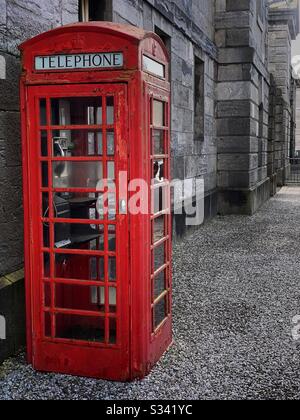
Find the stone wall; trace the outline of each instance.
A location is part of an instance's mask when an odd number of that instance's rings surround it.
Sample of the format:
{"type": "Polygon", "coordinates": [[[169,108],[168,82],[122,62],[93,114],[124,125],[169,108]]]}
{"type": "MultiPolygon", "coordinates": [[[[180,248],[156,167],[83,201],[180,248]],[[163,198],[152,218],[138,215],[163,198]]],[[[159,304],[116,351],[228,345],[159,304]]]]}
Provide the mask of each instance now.
{"type": "Polygon", "coordinates": [[[8,357],[17,352],[21,347],[25,345],[25,300],[24,277],[24,272],[22,270],[0,278],[0,363],[8,357]]]}
{"type": "Polygon", "coordinates": [[[294,94],[294,85],[292,82],[291,59],[291,42],[296,36],[296,30],[295,23],[297,19],[295,12],[288,9],[279,10],[270,8],[269,31],[269,70],[272,76],[272,81],[273,85],[272,90],[273,113],[274,117],[272,138],[274,155],[274,183],[278,186],[284,185],[290,169],[289,160],[291,153],[290,147],[291,139],[295,134],[290,132],[296,128],[292,124],[294,110],[291,107],[291,101],[294,102],[293,98],[294,94]]]}
{"type": "MultiPolygon", "coordinates": [[[[214,3],[210,0],[202,1],[170,0],[113,0],[113,20],[117,22],[133,24],[165,35],[171,56],[172,110],[172,177],[178,179],[184,179],[204,177],[205,185],[205,217],[208,218],[216,214],[216,189],[217,185],[216,172],[217,158],[216,135],[215,106],[215,88],[217,49],[214,43],[214,3]],[[203,106],[204,129],[202,138],[196,138],[194,129],[195,91],[195,56],[204,63],[203,106]]],[[[174,238],[180,237],[185,231],[185,216],[176,216],[174,220],[174,238]]]]}
{"type": "Polygon", "coordinates": [[[1,202],[0,211],[0,276],[21,268],[23,264],[23,226],[22,193],[21,153],[20,134],[19,101],[19,83],[20,69],[18,45],[27,39],[57,26],[70,23],[78,20],[78,0],[55,0],[51,1],[39,0],[0,0],[0,198],[1,202]]]}
{"type": "Polygon", "coordinates": [[[290,100],[291,108],[291,112],[290,133],[290,158],[295,157],[296,153],[296,138],[297,116],[296,117],[297,110],[297,87],[298,81],[292,77],[291,82],[290,100]]]}
{"type": "Polygon", "coordinates": [[[215,24],[216,28],[216,42],[219,49],[219,61],[217,99],[218,171],[218,182],[219,192],[218,207],[220,214],[237,213],[253,214],[269,196],[269,181],[267,175],[267,157],[269,77],[267,69],[267,48],[266,44],[267,30],[267,8],[265,2],[259,12],[256,0],[233,1],[216,0],[217,11],[215,24]]]}
{"type": "Polygon", "coordinates": [[[23,223],[22,190],[21,150],[20,131],[19,92],[20,63],[18,45],[25,40],[59,25],[70,23],[78,20],[78,11],[77,0],[54,0],[50,1],[40,0],[0,0],[0,204],[0,307],[1,327],[3,327],[3,320],[5,320],[5,328],[6,340],[0,339],[0,363],[6,358],[15,353],[19,348],[25,344],[25,304],[24,275],[23,271],[15,271],[23,267],[23,223]]]}
{"type": "Polygon", "coordinates": [[[295,148],[296,152],[299,151],[299,158],[300,156],[300,89],[298,86],[296,97],[296,139],[295,144],[296,142],[295,148]]]}

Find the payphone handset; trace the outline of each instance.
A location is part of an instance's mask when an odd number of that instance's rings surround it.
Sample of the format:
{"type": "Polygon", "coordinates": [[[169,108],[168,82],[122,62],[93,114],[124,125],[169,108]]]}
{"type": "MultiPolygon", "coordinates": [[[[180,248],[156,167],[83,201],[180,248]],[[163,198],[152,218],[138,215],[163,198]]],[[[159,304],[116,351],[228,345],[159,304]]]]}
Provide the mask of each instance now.
{"type": "Polygon", "coordinates": [[[164,161],[162,160],[158,160],[154,162],[154,182],[160,182],[164,181],[164,161]]]}

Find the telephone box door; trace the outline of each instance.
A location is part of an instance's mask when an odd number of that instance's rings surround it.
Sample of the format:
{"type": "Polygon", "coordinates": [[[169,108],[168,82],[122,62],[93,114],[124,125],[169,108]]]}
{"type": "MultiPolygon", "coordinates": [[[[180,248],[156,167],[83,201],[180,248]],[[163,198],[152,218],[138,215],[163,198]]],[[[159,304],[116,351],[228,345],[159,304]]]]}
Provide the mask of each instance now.
{"type": "Polygon", "coordinates": [[[128,168],[127,86],[118,84],[28,87],[28,142],[26,146],[28,183],[28,206],[30,225],[30,279],[28,283],[32,339],[30,345],[33,366],[38,370],[63,372],[79,375],[124,380],[130,378],[129,319],[128,218],[126,214],[127,189],[121,188],[120,179],[125,180],[126,188],[128,168]]]}

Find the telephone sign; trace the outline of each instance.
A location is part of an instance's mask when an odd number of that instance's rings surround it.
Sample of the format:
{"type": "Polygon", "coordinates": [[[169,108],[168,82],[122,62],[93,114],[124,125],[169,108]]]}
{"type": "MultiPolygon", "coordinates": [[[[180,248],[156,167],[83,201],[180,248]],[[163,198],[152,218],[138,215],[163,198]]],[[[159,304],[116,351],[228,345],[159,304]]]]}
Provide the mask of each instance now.
{"type": "Polygon", "coordinates": [[[111,53],[75,54],[65,55],[61,55],[41,56],[35,57],[35,68],[37,71],[54,70],[61,70],[84,69],[97,69],[120,68],[123,66],[123,53],[111,53]]]}

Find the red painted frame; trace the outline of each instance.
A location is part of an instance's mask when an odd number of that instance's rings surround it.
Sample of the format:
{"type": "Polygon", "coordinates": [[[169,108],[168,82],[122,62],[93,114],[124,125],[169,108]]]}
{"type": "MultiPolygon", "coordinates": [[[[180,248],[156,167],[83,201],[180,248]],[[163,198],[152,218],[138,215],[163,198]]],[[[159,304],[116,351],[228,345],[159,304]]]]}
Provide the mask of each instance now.
{"type": "MultiPolygon", "coordinates": [[[[152,246],[152,215],[118,215],[118,231],[122,238],[122,245],[118,249],[119,265],[122,260],[122,277],[118,280],[123,293],[118,293],[118,302],[121,313],[116,315],[121,323],[121,339],[117,346],[89,344],[43,337],[41,320],[43,300],[40,286],[43,281],[39,267],[42,262],[41,233],[41,190],[37,183],[41,158],[38,149],[32,147],[39,131],[37,105],[38,98],[99,96],[114,93],[120,94],[118,116],[118,170],[129,170],[129,179],[144,179],[149,185],[152,172],[151,133],[153,128],[151,122],[151,106],[153,97],[164,102],[166,121],[165,127],[160,127],[164,132],[165,155],[159,157],[165,159],[165,180],[170,179],[170,85],[168,79],[169,58],[163,43],[157,35],[129,26],[106,23],[88,23],[72,25],[54,30],[36,37],[21,46],[23,69],[21,85],[24,196],[27,328],[27,348],[28,360],[37,370],[58,372],[116,380],[130,380],[144,377],[172,342],[171,286],[171,216],[167,213],[165,230],[166,257],[167,283],[164,296],[168,297],[166,318],[157,328],[153,327],[152,246]],[[41,55],[103,52],[117,51],[124,53],[124,68],[117,70],[58,71],[37,73],[33,68],[34,56],[41,55]],[[165,65],[165,79],[143,71],[142,64],[143,54],[165,65]]],[[[100,160],[96,158],[69,158],[73,161],[100,160]]],[[[69,250],[69,254],[85,254],[85,250],[79,251],[69,250]]],[[[59,282],[77,284],[76,280],[59,280],[59,282]]],[[[91,223],[87,221],[72,219],[72,223],[91,223]]],[[[67,126],[63,129],[80,129],[80,126],[67,126]]],[[[51,211],[47,221],[54,221],[51,211]]],[[[94,282],[84,282],[88,286],[94,286],[94,282]]],[[[149,187],[148,205],[150,205],[151,196],[149,187]]],[[[51,165],[49,165],[49,179],[51,179],[51,165]]],[[[88,127],[97,130],[100,126],[88,127]]],[[[52,320],[52,335],[55,326],[52,320]]],[[[51,113],[48,106],[48,120],[51,113]]],[[[57,254],[67,252],[56,250],[57,254]]],[[[50,240],[53,245],[53,232],[50,240]]]]}

